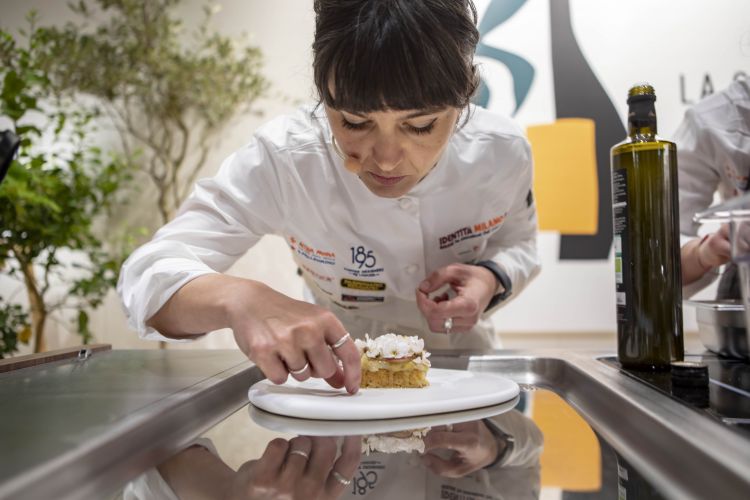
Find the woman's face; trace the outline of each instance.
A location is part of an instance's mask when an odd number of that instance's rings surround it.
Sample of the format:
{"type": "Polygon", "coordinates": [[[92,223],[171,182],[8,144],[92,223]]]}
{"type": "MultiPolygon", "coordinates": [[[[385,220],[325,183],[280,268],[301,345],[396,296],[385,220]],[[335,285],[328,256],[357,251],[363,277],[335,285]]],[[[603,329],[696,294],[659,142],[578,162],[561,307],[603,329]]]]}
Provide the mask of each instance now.
{"type": "Polygon", "coordinates": [[[393,198],[405,195],[435,166],[455,128],[459,115],[459,110],[452,107],[424,110],[393,111],[389,110],[363,114],[336,109],[326,106],[326,113],[336,141],[343,153],[347,156],[346,168],[357,174],[371,192],[380,197],[393,198]]]}

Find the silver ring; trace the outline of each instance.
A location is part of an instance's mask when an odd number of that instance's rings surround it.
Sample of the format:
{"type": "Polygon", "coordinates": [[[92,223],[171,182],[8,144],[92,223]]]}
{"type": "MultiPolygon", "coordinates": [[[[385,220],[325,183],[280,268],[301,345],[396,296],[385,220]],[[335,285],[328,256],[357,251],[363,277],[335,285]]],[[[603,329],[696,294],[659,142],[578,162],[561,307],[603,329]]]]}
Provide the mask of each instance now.
{"type": "Polygon", "coordinates": [[[452,432],[453,430],[453,425],[449,423],[449,424],[446,425],[446,432],[452,432]]]}
{"type": "Polygon", "coordinates": [[[352,483],[350,479],[348,479],[338,472],[332,469],[332,473],[335,480],[344,486],[347,486],[352,483]]]}
{"type": "Polygon", "coordinates": [[[305,459],[309,459],[309,455],[305,451],[299,450],[292,450],[288,453],[291,455],[298,455],[304,457],[305,459]]]}
{"type": "Polygon", "coordinates": [[[293,370],[289,369],[289,373],[293,375],[300,375],[306,371],[307,371],[309,367],[309,363],[307,361],[304,366],[301,369],[297,370],[293,370]]]}
{"type": "Polygon", "coordinates": [[[443,324],[446,334],[450,334],[453,327],[453,318],[449,317],[444,320],[444,324],[443,324]]]}
{"type": "Polygon", "coordinates": [[[333,344],[331,346],[332,349],[336,349],[340,347],[345,343],[351,338],[349,333],[347,332],[346,334],[333,344]]]}

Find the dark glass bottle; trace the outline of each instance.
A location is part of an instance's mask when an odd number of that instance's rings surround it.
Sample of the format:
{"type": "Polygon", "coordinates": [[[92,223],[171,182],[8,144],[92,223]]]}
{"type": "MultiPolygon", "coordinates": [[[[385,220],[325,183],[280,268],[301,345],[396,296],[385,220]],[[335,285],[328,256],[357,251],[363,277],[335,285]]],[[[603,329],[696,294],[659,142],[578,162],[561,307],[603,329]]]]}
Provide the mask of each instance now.
{"type": "Polygon", "coordinates": [[[623,367],[638,370],[668,370],[672,361],[683,360],[682,306],[676,147],[673,143],[657,137],[654,88],[647,84],[638,84],[630,89],[628,97],[628,138],[611,149],[612,186],[618,335],[618,358],[623,367]]]}

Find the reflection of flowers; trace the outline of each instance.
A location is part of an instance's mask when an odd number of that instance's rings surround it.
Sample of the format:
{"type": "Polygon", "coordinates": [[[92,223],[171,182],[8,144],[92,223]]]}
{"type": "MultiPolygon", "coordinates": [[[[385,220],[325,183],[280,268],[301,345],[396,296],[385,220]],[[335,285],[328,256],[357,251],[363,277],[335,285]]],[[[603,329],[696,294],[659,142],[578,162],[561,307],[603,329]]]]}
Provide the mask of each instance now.
{"type": "Polygon", "coordinates": [[[404,452],[409,453],[413,451],[424,454],[425,446],[423,439],[425,435],[429,432],[430,428],[427,428],[418,429],[382,434],[368,435],[362,437],[362,453],[369,456],[370,452],[395,453],[404,452]]]}
{"type": "MultiPolygon", "coordinates": [[[[492,58],[505,65],[509,70],[513,79],[513,86],[516,105],[513,114],[517,112],[527,97],[535,72],[533,66],[527,61],[518,55],[487,45],[482,41],[487,34],[510,18],[525,4],[526,0],[492,0],[479,24],[480,40],[475,55],[492,58]]],[[[490,92],[486,82],[482,80],[475,99],[476,104],[485,107],[489,104],[490,92]]]]}

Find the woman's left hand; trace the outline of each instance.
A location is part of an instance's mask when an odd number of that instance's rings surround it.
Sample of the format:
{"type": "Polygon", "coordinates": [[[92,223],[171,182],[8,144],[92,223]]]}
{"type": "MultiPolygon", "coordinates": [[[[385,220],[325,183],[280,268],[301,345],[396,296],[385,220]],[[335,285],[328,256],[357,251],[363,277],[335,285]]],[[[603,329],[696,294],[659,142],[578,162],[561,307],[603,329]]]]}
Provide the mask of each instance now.
{"type": "Polygon", "coordinates": [[[455,424],[449,427],[435,427],[424,438],[425,452],[421,461],[434,473],[444,477],[455,478],[463,477],[488,465],[495,461],[501,450],[498,442],[482,420],[455,424]],[[447,458],[443,458],[436,452],[439,450],[447,450],[451,453],[447,458]]]}
{"type": "Polygon", "coordinates": [[[454,263],[439,269],[430,274],[420,285],[416,292],[417,305],[427,321],[431,331],[436,332],[467,332],[472,329],[496,292],[498,284],[494,274],[484,267],[458,263],[454,263]],[[430,294],[447,285],[456,293],[452,298],[447,292],[439,296],[430,298],[430,294]],[[447,322],[448,318],[453,319],[447,322]]]}

